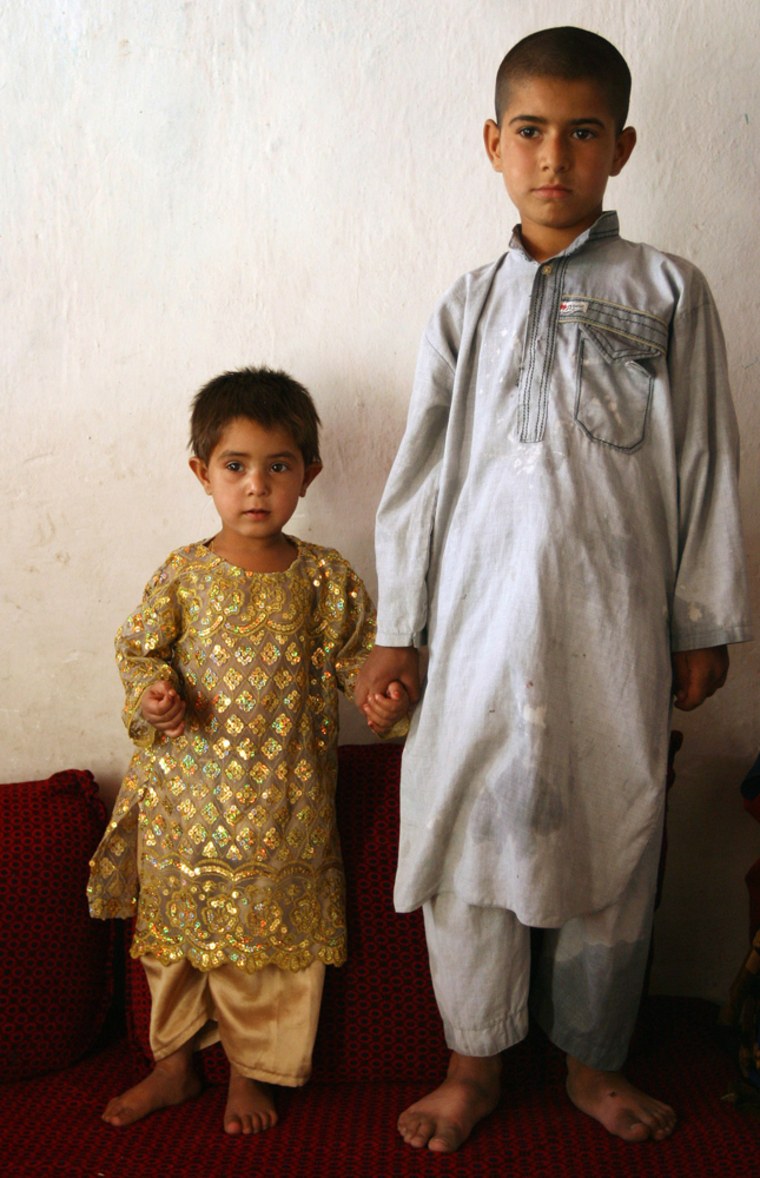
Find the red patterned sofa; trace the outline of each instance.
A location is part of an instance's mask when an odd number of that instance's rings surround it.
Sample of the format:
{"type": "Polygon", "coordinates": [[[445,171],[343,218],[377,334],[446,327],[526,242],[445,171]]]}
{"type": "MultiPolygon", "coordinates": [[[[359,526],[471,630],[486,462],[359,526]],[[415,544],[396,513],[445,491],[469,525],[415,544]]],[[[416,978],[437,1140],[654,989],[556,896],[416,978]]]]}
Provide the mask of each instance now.
{"type": "Polygon", "coordinates": [[[629,1067],[634,1078],[675,1102],[682,1119],[679,1131],[664,1144],[627,1147],[571,1108],[563,1092],[563,1060],[537,1032],[508,1055],[503,1103],[459,1154],[446,1157],[405,1147],[394,1130],[397,1113],[440,1077],[447,1057],[432,996],[420,916],[395,916],[391,902],[396,840],[399,747],[379,744],[341,748],[338,809],[348,882],[351,959],[341,970],[329,970],[311,1083],[303,1089],[281,1094],[279,1126],[257,1137],[231,1138],[222,1132],[225,1065],[218,1048],[205,1052],[200,1063],[208,1084],[199,1098],[117,1131],[98,1118],[106,1099],[140,1077],[147,1070],[147,996],[141,970],[121,950],[122,925],[89,921],[84,898],[88,859],[102,831],[106,816],[89,773],[70,771],[40,782],[0,786],[0,1165],[4,1174],[83,1178],[308,1176],[501,1175],[690,1175],[749,1175],[756,1170],[756,1126],[720,1099],[732,1082],[735,1064],[717,1035],[714,1007],[696,1000],[651,999],[644,1007],[629,1067]]]}

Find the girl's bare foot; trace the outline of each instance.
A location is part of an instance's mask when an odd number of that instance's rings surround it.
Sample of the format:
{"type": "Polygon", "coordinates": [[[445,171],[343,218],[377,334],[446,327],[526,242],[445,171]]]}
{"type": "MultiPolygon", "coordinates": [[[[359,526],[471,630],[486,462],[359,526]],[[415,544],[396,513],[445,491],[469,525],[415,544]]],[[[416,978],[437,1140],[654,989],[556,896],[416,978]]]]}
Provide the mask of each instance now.
{"type": "Polygon", "coordinates": [[[621,1073],[600,1071],[588,1067],[572,1057],[567,1058],[568,1071],[567,1086],[568,1095],[577,1108],[598,1120],[610,1132],[629,1142],[639,1142],[647,1140],[661,1141],[672,1133],[677,1119],[674,1109],[635,1088],[621,1073]]]}
{"type": "Polygon", "coordinates": [[[265,1086],[250,1078],[241,1075],[230,1064],[230,1078],[227,1103],[224,1115],[224,1127],[226,1132],[231,1135],[259,1133],[274,1126],[278,1119],[274,1104],[265,1086]]]}
{"type": "Polygon", "coordinates": [[[118,1127],[126,1126],[161,1108],[181,1103],[198,1095],[201,1089],[201,1083],[192,1066],[192,1053],[182,1048],[176,1052],[155,1064],[153,1071],[143,1080],[120,1095],[110,1100],[102,1115],[104,1121],[118,1127]]]}
{"type": "Polygon", "coordinates": [[[432,1151],[446,1153],[456,1151],[470,1135],[475,1125],[496,1108],[500,1097],[501,1057],[467,1057],[453,1051],[445,1081],[440,1086],[404,1111],[398,1120],[398,1130],[405,1142],[416,1148],[426,1147],[432,1151]]]}

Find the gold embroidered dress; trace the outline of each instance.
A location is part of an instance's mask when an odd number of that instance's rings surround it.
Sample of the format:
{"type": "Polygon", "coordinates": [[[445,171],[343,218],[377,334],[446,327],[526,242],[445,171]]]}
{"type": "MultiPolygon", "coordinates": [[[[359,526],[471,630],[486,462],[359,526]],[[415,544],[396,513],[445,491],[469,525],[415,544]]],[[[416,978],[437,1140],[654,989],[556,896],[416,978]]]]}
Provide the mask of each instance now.
{"type": "Polygon", "coordinates": [[[252,573],[224,561],[199,542],[173,552],[149,582],[139,609],[126,620],[116,637],[117,661],[126,692],[124,721],[137,747],[116,801],[112,819],[92,861],[88,893],[93,917],[137,916],[132,956],[152,954],[164,963],[185,957],[200,971],[231,963],[249,971],[270,964],[297,971],[317,960],[338,965],[345,959],[344,887],[334,808],[337,763],[338,687],[348,693],[374,638],[374,610],[362,581],[336,551],[295,540],[298,556],[286,572],[252,573]],[[139,702],[147,686],[169,679],[186,700],[185,732],[178,738],[161,735],[139,715],[139,702]]]}

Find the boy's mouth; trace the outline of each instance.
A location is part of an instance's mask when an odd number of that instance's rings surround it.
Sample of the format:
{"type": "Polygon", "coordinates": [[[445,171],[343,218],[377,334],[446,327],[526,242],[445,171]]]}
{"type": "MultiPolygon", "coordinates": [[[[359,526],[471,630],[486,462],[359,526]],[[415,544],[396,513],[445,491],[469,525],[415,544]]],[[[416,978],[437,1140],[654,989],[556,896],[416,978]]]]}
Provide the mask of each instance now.
{"type": "Polygon", "coordinates": [[[549,199],[556,199],[564,197],[571,193],[571,189],[562,185],[545,185],[534,189],[534,194],[549,199]]]}

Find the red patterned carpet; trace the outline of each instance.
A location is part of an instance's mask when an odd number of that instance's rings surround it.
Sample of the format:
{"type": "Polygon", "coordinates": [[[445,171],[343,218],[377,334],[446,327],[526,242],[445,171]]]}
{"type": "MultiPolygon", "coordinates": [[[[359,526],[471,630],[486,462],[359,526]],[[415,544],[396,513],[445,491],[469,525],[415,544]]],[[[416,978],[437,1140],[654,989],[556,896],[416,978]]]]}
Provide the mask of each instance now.
{"type": "Polygon", "coordinates": [[[421,1093],[419,1084],[348,1084],[340,1086],[341,1100],[335,1101],[335,1086],[315,1084],[291,1094],[279,1105],[283,1122],[298,1123],[298,1134],[279,1134],[276,1128],[258,1138],[230,1139],[220,1130],[225,1089],[211,1086],[191,1104],[161,1112],[126,1130],[114,1130],[101,1123],[98,1115],[107,1097],[137,1076],[126,1047],[120,1044],[69,1069],[65,1086],[58,1082],[51,1092],[45,1078],[0,1087],[0,1164],[3,1173],[15,1176],[56,1175],[79,1178],[153,1178],[157,1154],[163,1158],[160,1174],[168,1178],[235,1178],[239,1175],[294,1176],[304,1173],[370,1178],[440,1175],[473,1176],[620,1178],[643,1175],[666,1178],[748,1178],[758,1172],[760,1121],[720,1100],[736,1077],[733,1059],[715,1026],[715,1008],[698,1001],[660,999],[649,1002],[636,1039],[629,1069],[632,1079],[675,1104],[681,1119],[677,1132],[667,1143],[632,1146],[619,1142],[569,1106],[562,1088],[563,1064],[558,1053],[537,1036],[508,1054],[503,1105],[478,1129],[470,1143],[457,1155],[441,1156],[403,1146],[393,1127],[398,1112],[421,1093]]]}

